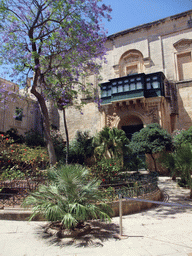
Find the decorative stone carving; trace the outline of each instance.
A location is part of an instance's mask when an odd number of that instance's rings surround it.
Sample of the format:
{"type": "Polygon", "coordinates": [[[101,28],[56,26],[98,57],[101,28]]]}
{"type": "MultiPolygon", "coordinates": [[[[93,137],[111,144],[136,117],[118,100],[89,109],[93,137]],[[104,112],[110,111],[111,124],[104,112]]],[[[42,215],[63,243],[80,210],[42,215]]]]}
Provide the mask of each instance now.
{"type": "Polygon", "coordinates": [[[109,126],[111,128],[117,126],[115,125],[117,121],[119,118],[116,113],[111,114],[113,115],[107,115],[107,126],[109,126]]]}
{"type": "Polygon", "coordinates": [[[192,39],[182,39],[180,40],[173,44],[173,45],[177,51],[182,51],[186,49],[192,48],[192,39]]]}

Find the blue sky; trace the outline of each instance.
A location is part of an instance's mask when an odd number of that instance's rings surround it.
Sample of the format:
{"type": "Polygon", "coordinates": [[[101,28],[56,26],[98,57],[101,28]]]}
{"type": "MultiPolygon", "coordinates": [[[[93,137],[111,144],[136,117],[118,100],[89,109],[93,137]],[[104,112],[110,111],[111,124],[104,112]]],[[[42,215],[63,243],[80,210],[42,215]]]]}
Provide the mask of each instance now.
{"type": "MultiPolygon", "coordinates": [[[[105,21],[105,27],[108,31],[108,35],[109,35],[140,25],[161,19],[173,15],[187,11],[192,9],[192,0],[103,0],[102,2],[106,4],[111,6],[113,10],[111,14],[112,18],[110,22],[105,21]]],[[[5,79],[11,80],[7,75],[5,79]]],[[[1,72],[1,67],[0,71],[1,72]]]]}
{"type": "Polygon", "coordinates": [[[173,15],[187,11],[192,9],[192,0],[102,0],[107,5],[111,5],[113,10],[111,14],[112,18],[111,22],[105,22],[105,28],[108,29],[108,35],[109,35],[140,25],[161,19],[173,15]]]}

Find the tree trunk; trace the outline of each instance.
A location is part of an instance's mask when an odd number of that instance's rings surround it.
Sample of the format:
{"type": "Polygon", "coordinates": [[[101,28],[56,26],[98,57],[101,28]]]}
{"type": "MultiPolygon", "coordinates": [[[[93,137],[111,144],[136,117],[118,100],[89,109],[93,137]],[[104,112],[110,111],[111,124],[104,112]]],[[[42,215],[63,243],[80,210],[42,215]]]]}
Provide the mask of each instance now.
{"type": "Polygon", "coordinates": [[[156,173],[157,171],[157,167],[155,157],[154,158],[153,154],[151,154],[152,159],[153,159],[155,170],[156,173]]]}
{"type": "Polygon", "coordinates": [[[190,199],[192,199],[192,189],[191,187],[190,194],[190,199]]]}
{"type": "Polygon", "coordinates": [[[69,152],[69,141],[68,130],[67,126],[66,117],[65,108],[63,108],[63,117],[65,130],[66,138],[66,164],[68,164],[69,152]]]}
{"type": "Polygon", "coordinates": [[[31,92],[37,99],[40,105],[41,110],[43,117],[43,122],[45,135],[47,147],[49,158],[50,167],[55,165],[57,161],[55,152],[51,136],[50,129],[49,116],[47,108],[44,97],[39,93],[36,90],[38,76],[36,73],[35,76],[33,84],[31,91],[31,92]]]}

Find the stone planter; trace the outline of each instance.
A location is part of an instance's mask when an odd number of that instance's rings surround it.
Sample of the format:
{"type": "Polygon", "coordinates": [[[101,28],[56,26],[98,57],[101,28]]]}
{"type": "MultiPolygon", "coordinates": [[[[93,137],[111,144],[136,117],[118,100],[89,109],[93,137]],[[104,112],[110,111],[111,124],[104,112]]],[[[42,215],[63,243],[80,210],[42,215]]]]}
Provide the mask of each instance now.
{"type": "MultiPolygon", "coordinates": [[[[126,215],[135,213],[140,212],[143,210],[149,209],[155,206],[155,204],[146,202],[140,202],[123,199],[122,202],[123,215],[126,215]]],[[[161,190],[159,189],[157,189],[157,190],[151,193],[146,194],[144,197],[139,197],[147,200],[162,201],[163,199],[163,194],[161,190]]],[[[120,216],[119,215],[119,201],[115,201],[110,203],[109,204],[111,208],[112,208],[114,213],[113,216],[114,217],[120,216]]]]}

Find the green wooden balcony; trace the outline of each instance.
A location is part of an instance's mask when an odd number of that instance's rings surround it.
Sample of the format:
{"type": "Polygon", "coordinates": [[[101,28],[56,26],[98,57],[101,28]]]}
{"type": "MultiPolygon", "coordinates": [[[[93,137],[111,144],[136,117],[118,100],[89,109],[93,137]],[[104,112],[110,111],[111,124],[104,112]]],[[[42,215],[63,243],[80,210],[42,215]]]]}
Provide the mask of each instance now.
{"type": "Polygon", "coordinates": [[[145,98],[154,97],[164,96],[165,95],[164,86],[165,77],[163,73],[161,72],[158,72],[149,74],[140,73],[142,74],[129,75],[127,76],[114,79],[110,79],[109,82],[103,83],[101,85],[101,95],[102,105],[109,104],[116,101],[120,101],[129,99],[145,97],[145,98]]]}

